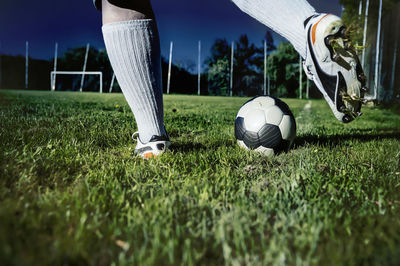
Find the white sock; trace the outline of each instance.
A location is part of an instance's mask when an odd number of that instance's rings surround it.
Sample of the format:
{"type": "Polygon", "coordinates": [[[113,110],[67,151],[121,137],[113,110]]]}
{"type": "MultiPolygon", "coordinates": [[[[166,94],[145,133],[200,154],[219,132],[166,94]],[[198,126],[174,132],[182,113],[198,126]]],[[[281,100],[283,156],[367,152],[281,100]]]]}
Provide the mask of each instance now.
{"type": "Polygon", "coordinates": [[[314,8],[305,0],[232,0],[241,10],[253,17],[290,41],[291,43],[303,58],[305,58],[306,52],[306,36],[304,28],[304,21],[316,13],[314,8]]]}
{"type": "Polygon", "coordinates": [[[155,22],[151,19],[145,19],[141,20],[135,20],[118,22],[106,24],[102,27],[103,35],[108,55],[112,66],[123,93],[135,117],[139,132],[140,139],[143,143],[147,143],[153,135],[162,136],[166,135],[163,118],[163,103],[162,94],[161,71],[160,44],[155,22]]]}

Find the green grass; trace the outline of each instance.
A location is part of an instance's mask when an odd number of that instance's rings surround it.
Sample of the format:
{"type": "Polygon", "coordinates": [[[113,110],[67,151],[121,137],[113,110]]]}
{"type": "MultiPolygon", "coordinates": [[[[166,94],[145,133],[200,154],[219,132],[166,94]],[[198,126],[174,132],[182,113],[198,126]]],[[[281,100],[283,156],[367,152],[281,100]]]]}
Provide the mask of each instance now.
{"type": "Polygon", "coordinates": [[[242,150],[236,144],[234,136],[234,120],[237,111],[246,99],[234,98],[182,96],[165,96],[166,125],[173,142],[171,152],[157,159],[146,161],[133,156],[134,144],[129,136],[137,129],[129,108],[121,94],[105,95],[82,93],[0,91],[0,265],[139,265],[198,264],[202,265],[241,264],[338,265],[400,265],[400,116],[391,111],[375,108],[364,108],[364,116],[347,126],[337,122],[323,100],[286,100],[297,118],[298,134],[294,147],[290,152],[270,158],[242,150]],[[311,103],[311,109],[303,108],[307,103],[311,103]]]}

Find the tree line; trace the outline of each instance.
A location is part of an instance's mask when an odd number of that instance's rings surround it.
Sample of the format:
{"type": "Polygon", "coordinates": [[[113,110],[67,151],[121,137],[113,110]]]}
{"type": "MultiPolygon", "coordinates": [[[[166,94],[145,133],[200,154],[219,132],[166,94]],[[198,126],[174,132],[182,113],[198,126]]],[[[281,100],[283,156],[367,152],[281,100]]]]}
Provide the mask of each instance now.
{"type": "MultiPolygon", "coordinates": [[[[242,34],[235,43],[233,63],[232,94],[236,96],[251,96],[263,94],[264,78],[264,41],[260,41],[259,45],[250,42],[246,34],[242,34]]],[[[265,38],[267,45],[268,57],[267,66],[271,87],[271,94],[278,97],[299,97],[299,55],[288,42],[281,42],[276,48],[271,32],[267,31],[265,38]]],[[[201,95],[218,95],[225,96],[230,94],[231,44],[225,39],[217,39],[212,45],[209,57],[202,62],[204,67],[201,76],[201,95]]],[[[1,55],[2,73],[0,88],[7,89],[25,89],[25,58],[21,56],[11,56],[1,55]]],[[[190,64],[172,63],[170,92],[182,94],[197,94],[197,77],[190,64]]],[[[53,60],[38,60],[29,58],[29,89],[50,90],[50,73],[53,67],[53,60]]],[[[89,52],[86,71],[101,71],[103,75],[103,90],[107,91],[111,84],[113,72],[105,50],[98,50],[92,47],[89,52]]],[[[66,71],[81,71],[87,47],[75,47],[67,50],[58,60],[57,70],[66,71]]],[[[57,75],[56,90],[78,90],[80,86],[80,75],[69,76],[57,75]]],[[[99,91],[98,77],[86,75],[83,91],[99,91]]],[[[163,56],[162,61],[163,86],[165,93],[167,88],[168,62],[163,56]]],[[[311,84],[311,96],[319,97],[318,91],[311,84]]],[[[116,81],[112,91],[119,93],[120,89],[116,81]]],[[[303,88],[307,83],[303,74],[303,88]]]]}
{"type": "MultiPolygon", "coordinates": [[[[258,95],[262,95],[264,90],[264,45],[262,41],[259,47],[254,44],[249,42],[247,35],[243,35],[235,42],[234,49],[232,95],[242,95],[251,96],[258,95]]],[[[290,43],[286,42],[282,42],[276,47],[273,41],[272,35],[268,30],[265,37],[268,52],[267,67],[267,76],[270,80],[271,94],[278,97],[299,97],[299,73],[299,55],[290,43]]],[[[208,69],[208,90],[210,94],[221,95],[228,95],[230,92],[230,74],[231,46],[225,38],[216,40],[211,49],[211,56],[205,61],[208,69]]],[[[321,97],[314,86],[310,81],[310,95],[314,97],[321,97]]],[[[304,95],[306,91],[307,81],[303,74],[302,84],[304,95]]]]}

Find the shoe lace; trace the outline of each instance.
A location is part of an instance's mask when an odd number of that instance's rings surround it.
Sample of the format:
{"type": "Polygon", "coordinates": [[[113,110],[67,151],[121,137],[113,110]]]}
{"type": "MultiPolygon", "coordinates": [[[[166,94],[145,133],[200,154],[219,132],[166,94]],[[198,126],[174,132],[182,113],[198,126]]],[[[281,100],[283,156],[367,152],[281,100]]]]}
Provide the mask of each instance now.
{"type": "Polygon", "coordinates": [[[347,93],[342,93],[342,98],[344,101],[351,102],[362,102],[360,103],[365,104],[369,101],[364,98],[362,98],[356,95],[350,95],[347,93]]]}

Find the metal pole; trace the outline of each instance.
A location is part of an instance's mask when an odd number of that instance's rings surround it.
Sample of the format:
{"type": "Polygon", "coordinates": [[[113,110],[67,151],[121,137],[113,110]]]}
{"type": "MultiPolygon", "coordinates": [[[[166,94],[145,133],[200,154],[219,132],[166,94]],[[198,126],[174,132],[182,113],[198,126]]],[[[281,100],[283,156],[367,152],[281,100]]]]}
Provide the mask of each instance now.
{"type": "Polygon", "coordinates": [[[210,68],[208,68],[207,79],[207,90],[210,91],[210,68]]]}
{"type": "MultiPolygon", "coordinates": [[[[397,54],[399,39],[399,33],[397,32],[395,32],[395,39],[393,57],[392,68],[392,72],[391,79],[390,88],[392,91],[393,94],[395,90],[395,84],[396,78],[395,80],[396,70],[397,60],[398,52],[397,54]]],[[[394,26],[395,29],[397,29],[399,25],[399,21],[400,23],[399,17],[397,17],[396,22],[396,23],[394,26]]]]}
{"type": "Polygon", "coordinates": [[[170,44],[170,48],[169,61],[168,73],[167,88],[167,94],[171,93],[170,92],[170,83],[171,75],[172,59],[173,47],[173,43],[171,40],[170,44]]]}
{"type": "Polygon", "coordinates": [[[394,54],[392,66],[392,70],[391,85],[390,89],[394,91],[394,85],[396,69],[397,59],[397,53],[398,41],[398,37],[396,37],[394,52],[394,54]]]}
{"type": "Polygon", "coordinates": [[[103,75],[101,71],[100,76],[100,93],[103,93],[103,75]]]}
{"type": "Polygon", "coordinates": [[[198,95],[200,95],[201,91],[200,92],[201,80],[201,41],[199,41],[198,44],[198,95]]]}
{"type": "Polygon", "coordinates": [[[2,55],[1,51],[2,45],[1,40],[0,43],[0,90],[2,87],[2,55]]]}
{"type": "Polygon", "coordinates": [[[299,56],[299,98],[302,99],[302,58],[303,57],[299,56]]]}
{"type": "Polygon", "coordinates": [[[375,82],[374,95],[374,99],[377,99],[377,94],[379,79],[379,68],[380,50],[380,45],[381,31],[381,27],[382,9],[382,0],[380,0],[379,12],[378,25],[377,37],[376,48],[375,70],[375,82]]]}
{"type": "Polygon", "coordinates": [[[230,95],[232,98],[233,94],[233,75],[234,59],[234,46],[235,44],[232,40],[231,49],[231,58],[230,75],[230,95]]]}
{"type": "MultiPolygon", "coordinates": [[[[57,70],[58,53],[58,44],[56,41],[55,45],[55,49],[54,64],[54,72],[58,71],[57,70]]],[[[53,75],[52,81],[52,85],[51,90],[54,91],[55,91],[56,79],[56,75],[53,75]]]]}
{"type": "Polygon", "coordinates": [[[380,53],[379,66],[378,83],[377,96],[378,100],[381,94],[380,91],[382,87],[382,72],[383,54],[383,47],[385,31],[383,28],[382,30],[380,46],[380,53]]]}
{"type": "Polygon", "coordinates": [[[25,60],[26,58],[25,71],[25,89],[28,89],[29,85],[29,72],[28,74],[29,70],[29,43],[30,42],[26,41],[26,56],[25,60]]]}
{"type": "Polygon", "coordinates": [[[306,93],[306,98],[309,99],[309,88],[310,82],[309,84],[309,79],[307,78],[306,93]]]}
{"type": "Polygon", "coordinates": [[[83,87],[84,83],[85,74],[87,63],[88,55],[90,47],[90,46],[89,42],[86,47],[85,61],[84,62],[83,71],[81,80],[80,91],[81,92],[83,91],[83,87]]]}
{"type": "Polygon", "coordinates": [[[268,41],[264,40],[264,83],[263,87],[264,91],[264,95],[268,94],[267,93],[267,42],[268,41]]]}
{"type": "Polygon", "coordinates": [[[271,95],[270,80],[270,78],[268,72],[268,45],[266,51],[267,52],[266,55],[267,56],[266,60],[267,58],[266,62],[266,66],[267,80],[267,89],[268,95],[271,95]]]}
{"type": "Polygon", "coordinates": [[[115,73],[113,73],[113,74],[110,86],[109,91],[110,94],[112,91],[115,80],[115,73]]]}
{"type": "Polygon", "coordinates": [[[56,74],[52,71],[50,73],[50,82],[51,86],[52,86],[54,78],[53,76],[56,74]]]}
{"type": "MultiPolygon", "coordinates": [[[[362,10],[363,0],[360,0],[359,5],[359,9],[358,14],[359,18],[360,18],[362,14],[362,10]]],[[[359,46],[359,44],[357,40],[356,46],[359,46]]]]}
{"type": "Polygon", "coordinates": [[[362,62],[361,63],[363,68],[365,68],[365,50],[367,34],[368,22],[369,3],[369,0],[367,0],[366,5],[365,14],[364,27],[363,44],[362,58],[362,62]]]}

